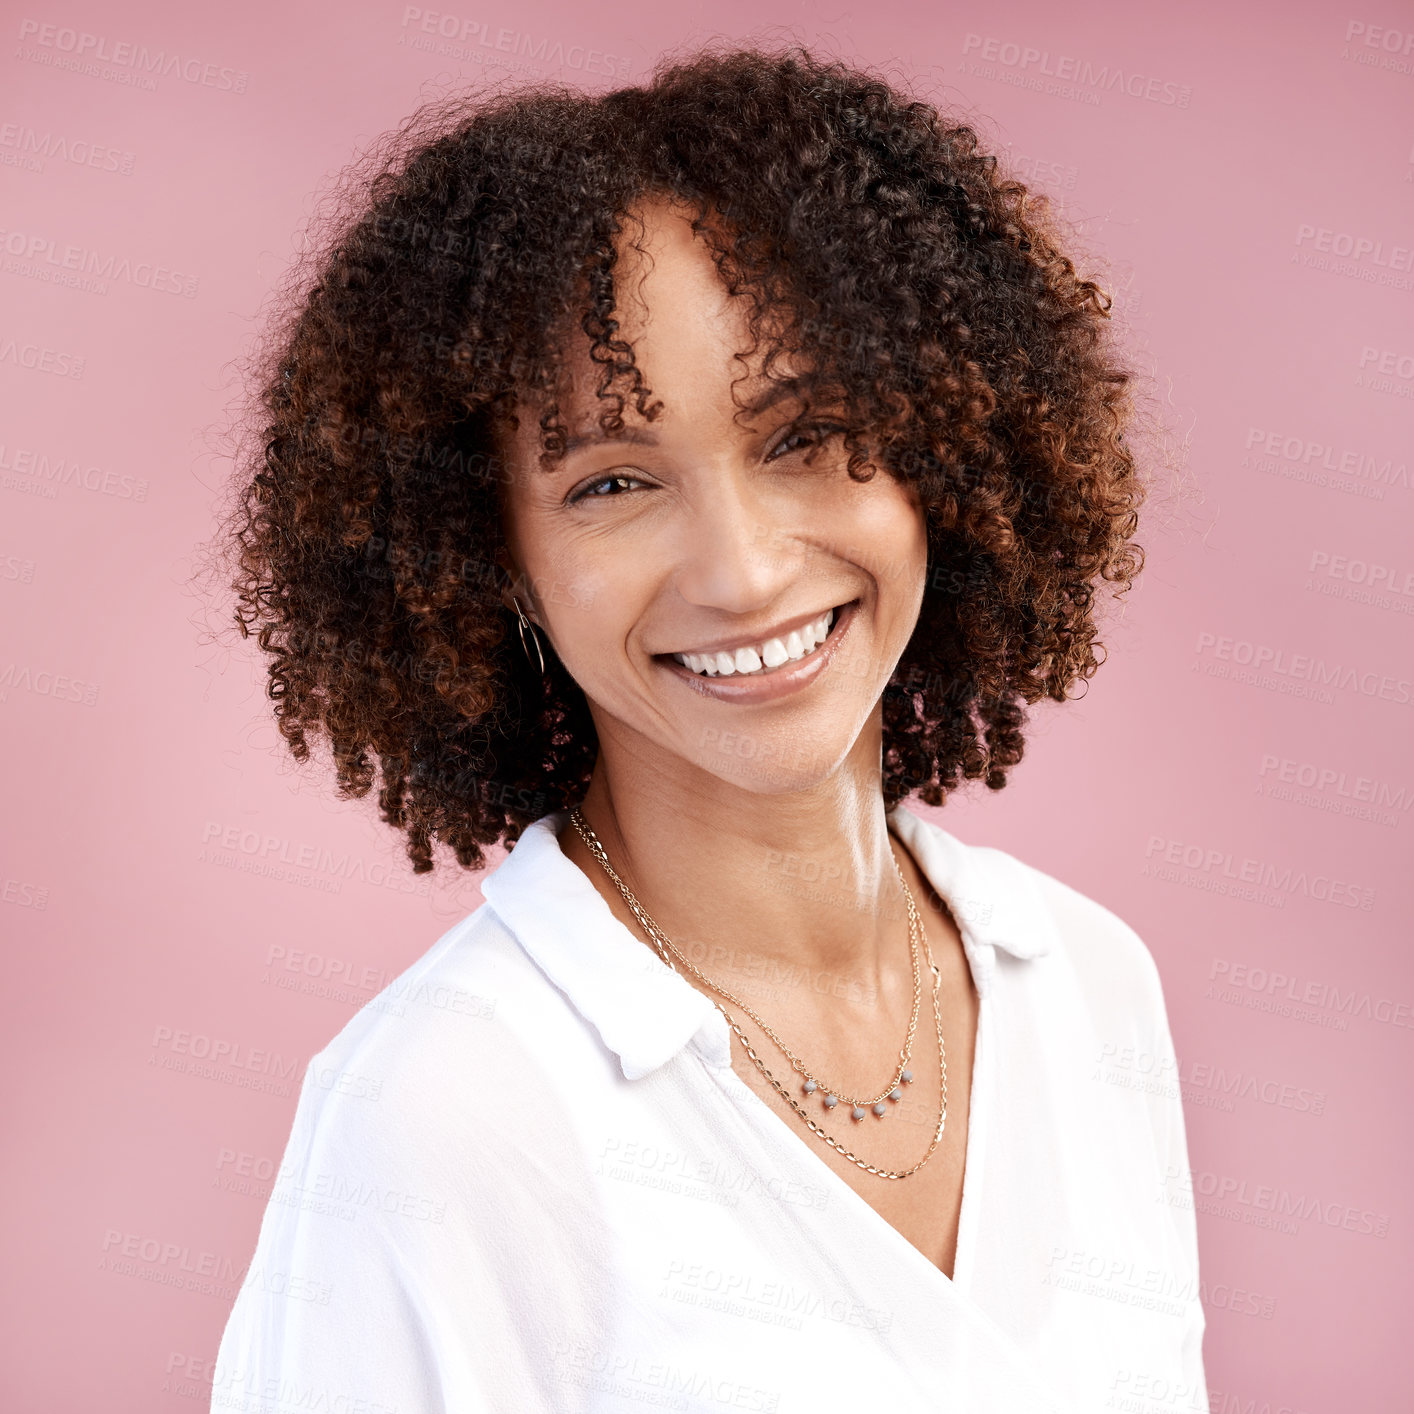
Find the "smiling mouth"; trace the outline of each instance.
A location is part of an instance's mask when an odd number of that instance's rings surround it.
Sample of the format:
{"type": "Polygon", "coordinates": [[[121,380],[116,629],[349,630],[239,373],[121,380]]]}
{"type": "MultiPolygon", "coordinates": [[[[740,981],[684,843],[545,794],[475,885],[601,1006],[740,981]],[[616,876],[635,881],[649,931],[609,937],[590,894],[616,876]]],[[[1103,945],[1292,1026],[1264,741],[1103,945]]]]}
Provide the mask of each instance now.
{"type": "Polygon", "coordinates": [[[815,653],[828,637],[844,606],[828,610],[812,622],[783,636],[769,638],[758,644],[712,653],[675,653],[664,655],[698,676],[716,678],[761,676],[803,661],[815,653]]]}

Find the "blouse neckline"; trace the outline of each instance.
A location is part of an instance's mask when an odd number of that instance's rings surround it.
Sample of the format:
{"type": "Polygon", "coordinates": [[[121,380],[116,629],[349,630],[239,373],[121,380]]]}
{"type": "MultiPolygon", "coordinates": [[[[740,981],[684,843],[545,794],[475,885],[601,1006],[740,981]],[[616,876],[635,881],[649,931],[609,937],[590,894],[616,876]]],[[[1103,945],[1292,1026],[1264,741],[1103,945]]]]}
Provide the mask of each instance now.
{"type": "MultiPolygon", "coordinates": [[[[630,1081],[649,1075],[693,1043],[710,1065],[730,1067],[730,1030],[712,1000],[666,964],[616,916],[583,871],[560,849],[558,835],[568,824],[568,811],[550,812],[526,828],[507,857],[482,880],[482,897],[516,936],[536,964],[595,1029],[630,1081]]],[[[1033,884],[998,850],[968,845],[899,804],[888,813],[889,828],[907,849],[956,920],[980,998],[987,995],[998,950],[1021,961],[1043,956],[1055,945],[1055,926],[1033,884]]]]}

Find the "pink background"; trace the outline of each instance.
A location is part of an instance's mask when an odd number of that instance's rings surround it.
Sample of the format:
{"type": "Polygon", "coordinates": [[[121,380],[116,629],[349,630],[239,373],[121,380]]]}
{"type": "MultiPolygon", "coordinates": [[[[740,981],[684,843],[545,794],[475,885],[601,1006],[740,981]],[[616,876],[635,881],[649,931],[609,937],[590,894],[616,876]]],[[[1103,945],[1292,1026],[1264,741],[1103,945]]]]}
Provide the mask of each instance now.
{"type": "Polygon", "coordinates": [[[1414,495],[1408,472],[1414,393],[1414,14],[1385,0],[1276,6],[874,2],[862,11],[770,0],[716,7],[504,3],[440,12],[377,4],[62,5],[10,10],[0,68],[0,509],[0,717],[10,751],[0,907],[7,942],[4,1321],[12,1350],[0,1370],[6,1409],[204,1410],[218,1337],[250,1254],[305,1062],[373,994],[479,902],[476,878],[414,879],[370,801],[339,804],[321,772],[296,773],[269,722],[260,667],[192,582],[227,467],[217,437],[256,316],[325,178],[415,107],[426,85],[505,76],[518,46],[543,47],[542,74],[593,88],[642,78],[662,49],[708,35],[798,39],[892,73],[932,100],[960,107],[1079,223],[1152,384],[1168,447],[1142,538],[1150,563],[1083,703],[1038,710],[1029,757],[1006,792],[954,802],[942,822],[968,840],[1001,845],[1111,906],[1143,935],[1160,965],[1182,1068],[1202,1253],[1212,1409],[1324,1411],[1404,1408],[1413,1374],[1409,1094],[1414,996],[1408,867],[1414,776],[1414,495]],[[155,81],[133,66],[126,44],[179,60],[155,81]],[[237,1047],[213,1078],[183,1051],[237,1047]],[[113,274],[74,285],[71,265],[91,258],[113,274]]]}

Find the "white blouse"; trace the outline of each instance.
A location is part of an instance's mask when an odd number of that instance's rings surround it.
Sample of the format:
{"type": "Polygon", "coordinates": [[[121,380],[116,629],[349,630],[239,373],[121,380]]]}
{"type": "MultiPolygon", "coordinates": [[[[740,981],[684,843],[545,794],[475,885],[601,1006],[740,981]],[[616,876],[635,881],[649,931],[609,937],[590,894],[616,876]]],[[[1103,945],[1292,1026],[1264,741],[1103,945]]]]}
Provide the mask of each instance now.
{"type": "Polygon", "coordinates": [[[358,1014],[310,1064],[251,1266],[228,1320],[214,1373],[213,1411],[338,1414],[538,1414],[542,1411],[953,1411],[980,1414],[1137,1410],[1144,1414],[1206,1414],[1195,1223],[1176,1065],[1157,969],[1138,935],[1105,908],[1000,850],[970,846],[900,806],[889,823],[955,916],[981,1002],[955,1272],[951,1280],[824,1163],[818,1139],[773,1112],[730,1066],[731,1033],[717,1008],[620,922],[556,840],[568,814],[541,818],[483,883],[484,902],[358,1014]]]}

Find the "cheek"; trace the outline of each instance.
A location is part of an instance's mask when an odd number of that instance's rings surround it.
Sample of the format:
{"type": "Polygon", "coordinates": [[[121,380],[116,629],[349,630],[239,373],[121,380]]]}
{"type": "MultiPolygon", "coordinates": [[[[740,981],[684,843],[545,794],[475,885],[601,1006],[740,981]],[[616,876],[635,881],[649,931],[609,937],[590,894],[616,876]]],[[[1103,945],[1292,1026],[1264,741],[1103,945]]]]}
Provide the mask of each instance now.
{"type": "Polygon", "coordinates": [[[588,609],[604,597],[611,575],[602,554],[596,553],[593,537],[578,532],[556,513],[558,508],[542,505],[533,488],[517,484],[507,491],[502,508],[502,527],[508,550],[524,575],[532,597],[553,632],[567,612],[588,609]]]}
{"type": "Polygon", "coordinates": [[[920,597],[927,567],[927,540],[924,514],[909,490],[879,470],[873,482],[865,485],[851,510],[850,545],[855,548],[849,557],[870,573],[877,583],[881,598],[920,597]]]}
{"type": "Polygon", "coordinates": [[[596,662],[607,662],[626,639],[652,590],[643,560],[618,551],[609,536],[588,528],[567,526],[561,517],[528,518],[524,527],[524,564],[533,595],[566,662],[590,671],[596,662]]]}
{"type": "Polygon", "coordinates": [[[602,557],[589,552],[587,547],[572,542],[546,546],[533,561],[533,589],[553,628],[560,629],[582,641],[588,636],[611,634],[613,627],[612,605],[625,599],[624,575],[602,557]]]}

